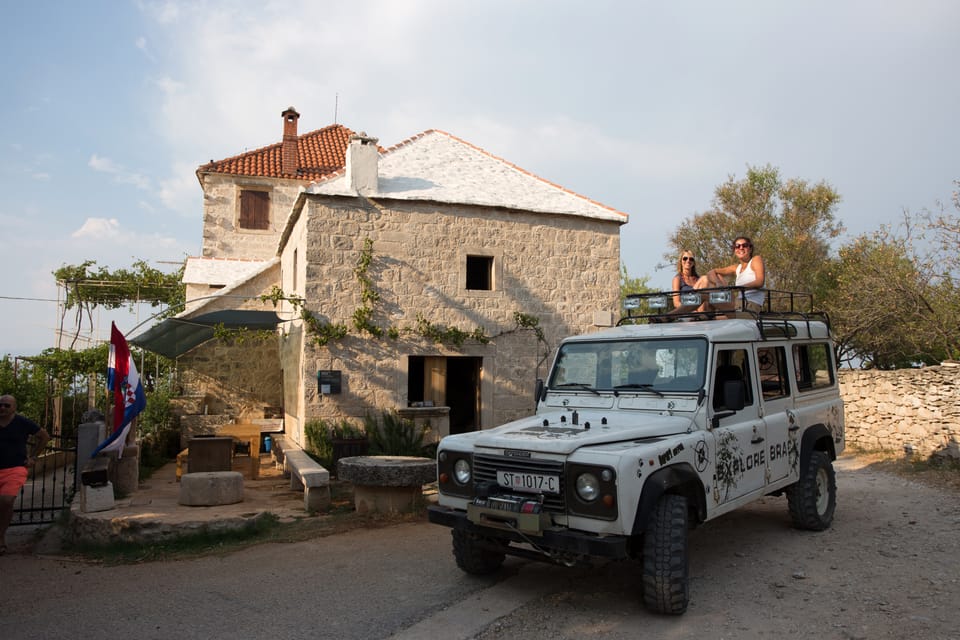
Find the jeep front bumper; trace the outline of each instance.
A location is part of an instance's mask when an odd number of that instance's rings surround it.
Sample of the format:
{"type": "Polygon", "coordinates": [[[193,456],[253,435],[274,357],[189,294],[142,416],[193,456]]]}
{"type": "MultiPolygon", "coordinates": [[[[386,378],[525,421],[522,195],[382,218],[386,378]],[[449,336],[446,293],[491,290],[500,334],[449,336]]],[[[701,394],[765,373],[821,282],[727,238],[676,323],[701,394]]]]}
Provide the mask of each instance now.
{"type": "Polygon", "coordinates": [[[467,512],[438,505],[430,505],[428,509],[428,518],[431,523],[437,524],[487,537],[506,541],[532,544],[542,549],[595,557],[622,559],[630,557],[630,537],[622,535],[610,535],[602,536],[565,529],[544,529],[537,534],[523,532],[507,519],[502,518],[484,525],[473,522],[468,518],[467,512]]]}

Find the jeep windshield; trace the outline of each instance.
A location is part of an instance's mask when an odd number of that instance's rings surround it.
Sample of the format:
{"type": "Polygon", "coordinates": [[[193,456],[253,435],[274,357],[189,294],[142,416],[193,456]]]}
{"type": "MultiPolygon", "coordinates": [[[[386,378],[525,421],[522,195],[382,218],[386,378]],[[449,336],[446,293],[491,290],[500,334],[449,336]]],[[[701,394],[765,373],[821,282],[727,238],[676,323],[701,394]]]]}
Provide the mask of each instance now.
{"type": "Polygon", "coordinates": [[[609,391],[617,393],[670,393],[697,392],[703,387],[708,349],[706,340],[701,338],[682,339],[575,341],[561,345],[549,383],[549,388],[557,392],[583,391],[594,393],[609,391]]]}

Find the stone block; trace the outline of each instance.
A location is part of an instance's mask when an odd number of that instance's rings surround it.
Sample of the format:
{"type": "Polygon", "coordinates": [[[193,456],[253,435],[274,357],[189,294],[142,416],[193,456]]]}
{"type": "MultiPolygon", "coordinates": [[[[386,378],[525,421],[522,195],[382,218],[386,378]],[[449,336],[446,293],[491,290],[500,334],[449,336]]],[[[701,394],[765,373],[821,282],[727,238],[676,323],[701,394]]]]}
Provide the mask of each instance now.
{"type": "Polygon", "coordinates": [[[189,506],[210,506],[232,504],[243,501],[243,477],[241,473],[232,471],[218,471],[216,472],[208,472],[186,473],[181,480],[180,487],[179,504],[189,506]]]}
{"type": "Polygon", "coordinates": [[[87,513],[105,511],[113,509],[115,505],[113,484],[108,481],[104,484],[93,486],[82,484],[80,491],[80,507],[82,512],[87,513]]]}
{"type": "Polygon", "coordinates": [[[323,485],[325,486],[313,487],[308,486],[304,488],[304,506],[306,511],[310,512],[314,512],[329,508],[331,501],[331,493],[329,485],[323,485]]]}

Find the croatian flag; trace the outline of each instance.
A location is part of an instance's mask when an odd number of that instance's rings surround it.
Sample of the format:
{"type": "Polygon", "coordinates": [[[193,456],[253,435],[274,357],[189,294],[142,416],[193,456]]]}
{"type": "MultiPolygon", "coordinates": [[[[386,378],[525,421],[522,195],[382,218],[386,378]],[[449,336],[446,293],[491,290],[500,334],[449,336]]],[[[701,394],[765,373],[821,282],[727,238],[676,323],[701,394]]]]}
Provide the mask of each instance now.
{"type": "Polygon", "coordinates": [[[119,459],[122,453],[132,421],[146,406],[146,398],[137,369],[125,338],[112,322],[107,374],[107,387],[114,395],[113,432],[93,451],[92,458],[102,452],[116,451],[119,459]]]}

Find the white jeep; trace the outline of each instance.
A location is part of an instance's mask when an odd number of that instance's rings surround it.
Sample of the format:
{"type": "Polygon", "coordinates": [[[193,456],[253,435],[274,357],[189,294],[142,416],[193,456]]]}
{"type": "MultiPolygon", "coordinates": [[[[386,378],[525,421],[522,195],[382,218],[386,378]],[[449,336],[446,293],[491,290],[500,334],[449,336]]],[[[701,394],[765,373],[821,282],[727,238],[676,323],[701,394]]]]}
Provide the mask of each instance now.
{"type": "MultiPolygon", "coordinates": [[[[826,314],[796,310],[800,294],[770,291],[761,312],[736,311],[700,313],[663,313],[672,292],[629,296],[626,303],[635,309],[615,328],[566,339],[560,345],[546,383],[538,380],[535,415],[491,429],[445,437],[438,447],[439,501],[427,511],[431,522],[452,527],[454,557],[461,570],[478,575],[498,570],[507,554],[571,565],[591,557],[641,559],[643,603],[654,612],[683,614],[689,602],[687,530],[766,495],[786,494],[790,514],[796,527],[820,531],[831,525],[836,502],[836,485],[832,462],[844,449],[844,413],[838,387],[829,323],[826,314]]],[[[697,293],[717,300],[736,299],[736,289],[697,293]]]]}

